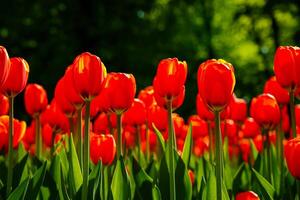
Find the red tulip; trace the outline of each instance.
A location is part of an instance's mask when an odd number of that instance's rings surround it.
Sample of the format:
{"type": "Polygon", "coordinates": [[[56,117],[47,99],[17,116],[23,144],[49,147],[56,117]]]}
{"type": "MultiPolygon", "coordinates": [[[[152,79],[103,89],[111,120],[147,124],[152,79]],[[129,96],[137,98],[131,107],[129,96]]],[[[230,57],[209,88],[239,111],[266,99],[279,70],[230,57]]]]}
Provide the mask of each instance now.
{"type": "Polygon", "coordinates": [[[201,97],[205,103],[213,111],[218,111],[223,110],[230,101],[231,100],[235,84],[234,68],[231,64],[223,60],[219,59],[219,60],[212,59],[208,60],[200,65],[198,71],[198,78],[197,76],[198,84],[198,90],[201,97]]]}
{"type": "Polygon", "coordinates": [[[164,131],[167,129],[168,119],[168,115],[167,110],[159,106],[154,104],[149,108],[148,117],[148,125],[150,129],[154,129],[153,128],[152,124],[154,124],[158,130],[163,131],[164,131]]]}
{"type": "Polygon", "coordinates": [[[195,180],[195,176],[193,171],[189,169],[188,172],[192,185],[194,185],[195,180]]]}
{"type": "Polygon", "coordinates": [[[95,116],[99,113],[101,112],[105,112],[105,113],[109,112],[110,106],[110,100],[107,94],[108,89],[107,88],[103,88],[98,96],[95,97],[91,102],[91,106],[90,110],[91,116],[95,116]]]}
{"type": "Polygon", "coordinates": [[[4,95],[0,93],[0,116],[3,115],[9,114],[8,113],[9,107],[9,103],[8,98],[4,95]]]}
{"type": "Polygon", "coordinates": [[[122,113],[131,107],[131,106],[133,102],[136,91],[136,84],[134,76],[132,74],[118,73],[109,73],[104,83],[104,88],[107,89],[107,95],[110,101],[110,110],[113,112],[118,113],[122,113]]]}
{"type": "Polygon", "coordinates": [[[42,127],[42,137],[43,141],[42,139],[43,143],[47,146],[45,147],[49,147],[49,148],[53,146],[53,139],[52,141],[53,135],[53,128],[48,124],[44,124],[42,127]]]}
{"type": "Polygon", "coordinates": [[[299,169],[300,163],[300,159],[298,158],[300,151],[300,138],[298,137],[293,139],[292,139],[287,142],[284,149],[284,153],[286,158],[287,165],[290,172],[296,179],[300,180],[300,167],[299,169]]]}
{"type": "Polygon", "coordinates": [[[139,92],[138,97],[138,98],[144,102],[147,109],[153,104],[156,103],[154,96],[154,91],[153,86],[149,86],[139,92]]]}
{"type": "Polygon", "coordinates": [[[84,102],[80,95],[79,95],[75,89],[75,87],[73,81],[73,76],[72,65],[66,69],[64,76],[64,95],[68,101],[70,103],[77,109],[81,108],[83,106],[84,102]]]}
{"type": "Polygon", "coordinates": [[[244,192],[241,192],[236,195],[235,200],[260,200],[259,196],[255,193],[252,191],[248,191],[244,192]]]}
{"type": "Polygon", "coordinates": [[[10,61],[8,54],[6,50],[3,46],[0,46],[0,90],[3,84],[6,80],[8,76],[10,69],[11,64],[10,61]]]}
{"type": "MultiPolygon", "coordinates": [[[[182,87],[180,92],[178,96],[173,98],[172,101],[172,109],[173,111],[182,105],[185,97],[185,87],[182,87]]],[[[158,105],[167,109],[167,99],[158,95],[158,93],[154,92],[154,96],[156,101],[158,105]]]]}
{"type": "Polygon", "coordinates": [[[197,113],[201,119],[203,119],[207,121],[213,121],[214,119],[214,114],[211,112],[203,101],[200,95],[201,94],[197,94],[196,104],[197,112],[197,113]]]}
{"type": "Polygon", "coordinates": [[[253,138],[258,135],[261,134],[261,130],[259,125],[253,118],[249,117],[244,121],[244,124],[242,126],[243,137],[248,138],[253,138]]]}
{"type": "Polygon", "coordinates": [[[234,94],[229,106],[230,108],[230,118],[234,120],[235,121],[241,122],[245,120],[247,116],[247,104],[245,100],[240,98],[237,98],[234,94]]]}
{"type": "Polygon", "coordinates": [[[159,66],[158,64],[156,75],[154,79],[153,85],[155,93],[159,96],[165,98],[174,98],[178,97],[181,93],[185,83],[187,74],[187,65],[185,61],[181,62],[176,58],[168,58],[160,61],[159,66]]]}
{"type": "Polygon", "coordinates": [[[208,144],[209,142],[207,141],[207,137],[203,138],[198,138],[195,142],[193,148],[193,152],[195,156],[199,157],[203,156],[203,154],[207,151],[210,144],[208,144]]]}
{"type": "Polygon", "coordinates": [[[99,134],[101,135],[96,134],[92,134],[90,140],[90,155],[91,159],[95,165],[101,160],[103,165],[111,165],[114,159],[116,152],[116,144],[113,136],[111,135],[107,135],[99,134]]]}
{"type": "Polygon", "coordinates": [[[122,132],[122,142],[125,144],[126,148],[131,149],[133,149],[135,147],[137,139],[136,135],[137,131],[136,133],[136,128],[132,126],[127,126],[129,125],[125,126],[122,132]]]}
{"type": "Polygon", "coordinates": [[[15,96],[21,92],[25,87],[27,83],[29,71],[29,67],[27,62],[22,58],[11,58],[10,61],[11,64],[7,79],[6,80],[2,86],[2,90],[5,95],[8,96],[15,96]]]}
{"type": "Polygon", "coordinates": [[[289,133],[290,129],[290,121],[289,117],[288,110],[287,106],[284,106],[281,110],[282,125],[282,129],[285,133],[289,133]]]}
{"type": "Polygon", "coordinates": [[[135,98],[131,107],[125,112],[123,117],[123,121],[125,124],[134,125],[141,125],[145,123],[146,121],[146,114],[147,116],[145,104],[140,100],[136,98],[135,98]]]}
{"type": "Polygon", "coordinates": [[[277,48],[274,59],[274,72],[277,80],[280,85],[285,88],[294,89],[300,84],[300,48],[298,47],[286,46],[281,46],[277,48]]]}
{"type": "Polygon", "coordinates": [[[32,116],[33,116],[42,112],[45,110],[48,104],[47,94],[44,88],[41,86],[37,84],[28,84],[25,90],[24,98],[26,111],[32,116]]]}
{"type": "Polygon", "coordinates": [[[288,91],[281,87],[281,86],[277,81],[275,76],[272,76],[265,84],[264,89],[264,93],[269,93],[273,95],[276,99],[279,104],[288,104],[289,102],[289,95],[288,91]]]}
{"type": "Polygon", "coordinates": [[[252,100],[250,109],[250,113],[254,120],[262,126],[269,129],[272,128],[279,123],[280,119],[280,109],[274,96],[273,95],[264,93],[260,95],[252,100]]]}
{"type": "Polygon", "coordinates": [[[35,144],[35,122],[34,120],[32,121],[31,122],[30,126],[27,126],[25,134],[23,138],[23,144],[24,142],[27,146],[28,144],[28,147],[34,144],[35,144]]]}
{"type": "Polygon", "coordinates": [[[236,138],[238,130],[238,128],[236,124],[233,120],[229,119],[228,119],[224,121],[224,132],[222,133],[223,135],[228,137],[229,138],[236,138]]]}
{"type": "Polygon", "coordinates": [[[239,140],[239,144],[238,142],[242,155],[242,158],[244,162],[248,163],[249,161],[250,151],[251,153],[250,141],[247,139],[243,139],[239,140]]]}
{"type": "Polygon", "coordinates": [[[106,113],[102,112],[102,113],[98,115],[96,119],[94,120],[93,127],[93,131],[98,134],[106,134],[109,130],[109,126],[108,117],[106,113]]]}
{"type": "Polygon", "coordinates": [[[187,132],[187,130],[185,126],[185,122],[183,118],[176,113],[172,113],[172,117],[176,138],[180,138],[184,140],[186,136],[187,132]]]}
{"type": "MultiPolygon", "coordinates": [[[[24,121],[20,121],[16,119],[13,119],[14,128],[13,143],[13,147],[15,150],[18,146],[18,145],[23,138],[25,134],[26,130],[26,122],[24,121]]],[[[0,149],[4,147],[5,147],[6,152],[8,149],[8,140],[9,134],[8,136],[9,122],[9,116],[5,115],[4,115],[0,117],[0,124],[3,124],[2,128],[0,128],[1,132],[0,135],[1,140],[3,140],[0,144],[5,146],[0,146],[0,149]],[[4,128],[5,126],[6,130],[4,128]]]]}
{"type": "Polygon", "coordinates": [[[76,57],[74,61],[72,66],[73,70],[73,80],[74,88],[83,99],[90,99],[90,100],[96,96],[101,92],[102,84],[106,76],[106,69],[104,65],[101,61],[100,58],[87,52],[85,52],[76,57]]]}
{"type": "Polygon", "coordinates": [[[191,123],[192,128],[192,132],[193,140],[195,140],[201,137],[204,137],[208,135],[208,126],[207,122],[203,120],[197,115],[193,115],[191,116],[190,116],[188,121],[190,125],[191,123]]]}

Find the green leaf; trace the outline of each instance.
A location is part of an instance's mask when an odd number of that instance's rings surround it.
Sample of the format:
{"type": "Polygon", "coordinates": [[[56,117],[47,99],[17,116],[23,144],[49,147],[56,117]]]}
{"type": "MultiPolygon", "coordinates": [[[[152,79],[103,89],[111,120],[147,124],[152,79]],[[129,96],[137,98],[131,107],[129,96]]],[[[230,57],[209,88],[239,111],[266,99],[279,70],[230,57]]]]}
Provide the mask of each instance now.
{"type": "Polygon", "coordinates": [[[90,199],[95,199],[96,192],[99,186],[101,176],[101,172],[103,165],[102,167],[102,163],[100,160],[98,163],[93,169],[88,178],[89,178],[89,185],[88,183],[89,190],[89,194],[88,194],[90,199]],[[90,196],[91,195],[93,196],[90,196]]]}
{"type": "Polygon", "coordinates": [[[255,184],[253,187],[253,191],[257,193],[262,195],[264,199],[269,200],[273,200],[275,192],[274,187],[261,175],[253,168],[252,169],[252,173],[254,178],[255,184]]]}
{"type": "Polygon", "coordinates": [[[170,199],[170,195],[169,180],[169,171],[167,165],[166,157],[165,153],[162,157],[160,164],[158,178],[158,186],[161,193],[162,200],[163,199],[170,199]]]}
{"type": "Polygon", "coordinates": [[[188,171],[185,164],[183,160],[179,157],[177,163],[176,172],[175,170],[176,177],[175,175],[176,185],[176,199],[187,200],[192,199],[192,184],[190,180],[190,178],[188,174],[188,171]]]}
{"type": "Polygon", "coordinates": [[[163,150],[164,153],[165,151],[165,142],[163,137],[161,133],[156,127],[154,123],[152,123],[152,127],[153,125],[154,132],[157,136],[161,146],[163,150]]]}
{"type": "Polygon", "coordinates": [[[184,145],[183,149],[182,158],[182,159],[186,166],[187,168],[189,165],[191,155],[192,145],[192,124],[190,123],[187,134],[184,145]]]}
{"type": "Polygon", "coordinates": [[[228,162],[226,162],[225,164],[224,171],[225,169],[224,173],[225,171],[224,175],[224,179],[226,187],[228,190],[232,190],[233,179],[232,168],[228,162]]]}
{"type": "Polygon", "coordinates": [[[117,161],[116,167],[115,168],[111,186],[112,194],[114,199],[130,199],[130,184],[129,179],[125,166],[122,156],[117,161]]]}
{"type": "Polygon", "coordinates": [[[152,199],[155,200],[161,200],[162,198],[161,199],[161,194],[159,188],[155,185],[153,185],[152,190],[152,199]]]}
{"type": "Polygon", "coordinates": [[[17,152],[17,162],[21,161],[24,157],[25,156],[27,155],[27,151],[26,151],[22,142],[20,143],[19,144],[17,152]]]}
{"type": "Polygon", "coordinates": [[[77,154],[73,140],[73,138],[72,134],[70,134],[69,143],[69,150],[68,154],[69,158],[69,181],[71,189],[73,194],[76,194],[78,191],[81,185],[82,185],[83,179],[80,167],[80,164],[78,159],[77,154]]]}
{"type": "Polygon", "coordinates": [[[257,158],[258,154],[258,153],[257,149],[252,139],[250,139],[250,143],[251,153],[253,157],[254,162],[257,158]]]}
{"type": "Polygon", "coordinates": [[[203,193],[202,200],[208,200],[217,199],[216,188],[216,177],[214,171],[215,170],[211,170],[209,174],[209,176],[208,181],[206,185],[203,193]]]}
{"type": "Polygon", "coordinates": [[[22,182],[18,187],[16,187],[14,191],[9,195],[8,200],[17,200],[15,199],[21,200],[25,199],[26,192],[30,181],[30,178],[28,178],[22,182]]]}
{"type": "Polygon", "coordinates": [[[196,168],[196,179],[197,191],[199,193],[202,186],[203,188],[202,180],[203,178],[205,183],[205,180],[204,163],[203,165],[204,161],[204,159],[202,156],[197,163],[196,168]]]}
{"type": "Polygon", "coordinates": [[[43,183],[46,171],[47,161],[45,161],[43,165],[36,171],[31,181],[30,182],[28,189],[29,191],[26,196],[26,199],[36,199],[40,190],[41,186],[43,183]]]}
{"type": "Polygon", "coordinates": [[[29,169],[27,168],[28,154],[27,154],[14,166],[13,171],[13,188],[17,187],[22,181],[27,179],[30,174],[29,173],[29,169]]]}
{"type": "Polygon", "coordinates": [[[243,162],[238,169],[235,175],[234,174],[233,183],[233,192],[234,196],[240,191],[240,187],[242,183],[242,175],[245,168],[245,163],[243,162]]]}

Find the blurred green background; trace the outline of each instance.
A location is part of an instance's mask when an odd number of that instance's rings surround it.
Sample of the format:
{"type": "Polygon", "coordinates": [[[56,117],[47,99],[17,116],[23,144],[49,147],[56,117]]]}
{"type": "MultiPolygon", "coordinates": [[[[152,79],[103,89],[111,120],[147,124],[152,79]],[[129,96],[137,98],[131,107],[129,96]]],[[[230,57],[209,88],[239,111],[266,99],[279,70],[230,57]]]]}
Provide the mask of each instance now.
{"type": "MultiPolygon", "coordinates": [[[[186,97],[184,105],[177,111],[185,117],[195,112],[195,99],[197,90],[196,75],[199,64],[208,58],[223,58],[235,66],[237,83],[235,90],[238,96],[246,98],[249,102],[251,97],[261,92],[265,81],[272,73],[274,51],[278,45],[299,45],[300,39],[300,0],[189,0],[185,1],[175,0],[108,0],[78,1],[70,0],[64,1],[54,0],[32,1],[16,0],[12,1],[2,1],[0,9],[0,44],[6,47],[11,57],[16,56],[23,57],[29,62],[30,70],[29,82],[35,82],[43,85],[47,89],[50,100],[53,95],[53,90],[57,81],[64,73],[64,69],[72,62],[76,55],[84,51],[89,51],[99,56],[105,64],[108,71],[117,71],[131,73],[135,75],[139,90],[151,84],[157,65],[161,59],[168,57],[177,57],[181,60],[187,60],[189,72],[186,87],[186,97]]],[[[24,118],[25,112],[23,106],[23,93],[16,98],[17,104],[17,116],[24,118]]]]}

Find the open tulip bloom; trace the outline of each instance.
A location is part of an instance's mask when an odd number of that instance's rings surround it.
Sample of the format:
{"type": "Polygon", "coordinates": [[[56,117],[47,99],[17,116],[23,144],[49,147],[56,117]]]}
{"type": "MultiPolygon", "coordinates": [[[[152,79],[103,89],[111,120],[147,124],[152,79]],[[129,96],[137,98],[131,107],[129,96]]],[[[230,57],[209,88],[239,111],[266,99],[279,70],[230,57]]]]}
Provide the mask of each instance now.
{"type": "Polygon", "coordinates": [[[180,108],[189,98],[189,88],[185,85],[188,74],[187,63],[176,58],[166,58],[159,62],[151,85],[139,91],[135,75],[127,73],[108,72],[103,62],[97,55],[85,52],[76,57],[56,83],[53,95],[40,83],[27,83],[29,72],[29,64],[21,57],[10,58],[4,46],[0,47],[0,199],[99,199],[103,200],[114,199],[121,200],[138,199],[210,199],[222,200],[227,199],[245,200],[300,199],[300,160],[297,155],[300,151],[300,104],[295,104],[295,97],[299,96],[300,86],[300,48],[289,46],[278,47],[274,57],[274,74],[264,83],[264,90],[250,100],[238,97],[234,92],[236,84],[235,71],[232,64],[222,59],[209,59],[200,64],[196,75],[198,91],[195,98],[194,113],[186,118],[180,115],[180,108]],[[24,89],[24,106],[30,120],[28,125],[24,119],[14,118],[14,100],[24,89]],[[48,95],[54,97],[48,100],[48,95]]]}

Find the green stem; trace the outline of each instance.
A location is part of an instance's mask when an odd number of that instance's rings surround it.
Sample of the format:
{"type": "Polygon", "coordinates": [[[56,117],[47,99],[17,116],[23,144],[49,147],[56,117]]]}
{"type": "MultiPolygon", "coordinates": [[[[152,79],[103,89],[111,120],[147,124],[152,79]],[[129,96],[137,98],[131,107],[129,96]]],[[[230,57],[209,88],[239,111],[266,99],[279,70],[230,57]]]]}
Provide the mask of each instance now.
{"type": "Polygon", "coordinates": [[[35,131],[36,135],[36,157],[39,159],[41,159],[42,143],[41,131],[40,116],[38,113],[35,118],[35,125],[36,133],[35,131]]]}
{"type": "Polygon", "coordinates": [[[213,163],[213,134],[211,126],[211,123],[208,121],[207,123],[209,135],[209,159],[211,163],[212,165],[213,163]]]}
{"type": "Polygon", "coordinates": [[[79,160],[82,173],[83,171],[83,146],[82,129],[82,107],[80,107],[77,111],[77,132],[78,144],[77,148],[78,147],[79,160]]]}
{"type": "Polygon", "coordinates": [[[283,146],[283,133],[284,135],[282,128],[282,118],[281,116],[279,124],[277,128],[277,155],[278,164],[280,172],[280,182],[279,193],[279,197],[282,197],[284,184],[284,174],[283,170],[284,166],[283,146]]]}
{"type": "Polygon", "coordinates": [[[140,131],[140,127],[138,124],[136,128],[137,135],[137,139],[138,141],[137,140],[138,152],[138,162],[141,163],[141,138],[140,133],[141,135],[140,131]]]}
{"type": "Polygon", "coordinates": [[[168,132],[169,150],[169,156],[170,174],[170,199],[172,200],[176,200],[176,193],[175,176],[175,168],[174,153],[174,149],[176,152],[176,143],[174,134],[173,130],[172,111],[172,99],[167,101],[168,117],[168,132]]]}
{"type": "Polygon", "coordinates": [[[101,187],[101,194],[100,192],[101,198],[102,200],[106,200],[107,198],[106,199],[105,181],[105,172],[104,174],[105,168],[103,167],[105,167],[102,163],[101,168],[101,183],[100,181],[101,187]]]}
{"type": "Polygon", "coordinates": [[[291,120],[292,130],[293,138],[297,137],[296,136],[296,129],[295,114],[295,107],[294,103],[295,105],[294,98],[294,92],[292,89],[289,94],[290,96],[290,108],[291,120]]]}
{"type": "Polygon", "coordinates": [[[146,122],[146,154],[147,162],[150,162],[150,148],[149,135],[149,131],[148,122],[146,122]]]}
{"type": "Polygon", "coordinates": [[[117,114],[117,132],[118,136],[117,141],[118,141],[117,144],[117,154],[119,160],[120,156],[123,156],[122,147],[122,123],[121,118],[122,120],[122,114],[117,114]]]}
{"type": "Polygon", "coordinates": [[[89,157],[90,155],[89,150],[90,152],[89,144],[89,137],[90,119],[90,100],[86,100],[86,104],[85,121],[84,137],[83,152],[83,177],[82,196],[82,200],[86,200],[87,198],[88,188],[88,184],[89,166],[89,157]]]}
{"type": "MultiPolygon", "coordinates": [[[[72,161],[72,157],[73,155],[71,153],[71,148],[72,144],[71,140],[72,134],[72,129],[74,129],[73,124],[73,120],[70,116],[69,121],[70,127],[70,131],[69,135],[70,134],[68,138],[68,147],[69,147],[68,151],[69,151],[67,155],[69,164],[69,169],[68,174],[70,178],[71,181],[75,180],[74,179],[73,173],[74,167],[72,161]]],[[[74,197],[75,191],[77,189],[75,189],[73,184],[70,184],[70,189],[69,187],[70,192],[70,196],[72,200],[73,195],[74,197]]]]}
{"type": "Polygon", "coordinates": [[[297,194],[296,196],[298,197],[298,200],[300,200],[300,181],[298,180],[296,180],[297,194]]]}
{"type": "Polygon", "coordinates": [[[14,110],[14,99],[13,95],[8,97],[9,101],[9,138],[8,155],[8,168],[7,185],[6,196],[8,197],[12,189],[13,170],[13,142],[14,128],[13,124],[14,110]]]}
{"type": "Polygon", "coordinates": [[[215,127],[216,145],[216,177],[217,195],[217,200],[222,200],[222,185],[223,169],[222,150],[222,138],[220,128],[220,111],[215,111],[214,116],[215,114],[215,127]]]}
{"type": "Polygon", "coordinates": [[[269,137],[269,133],[268,129],[262,128],[263,137],[266,137],[263,143],[263,157],[264,163],[263,167],[265,176],[267,180],[271,183],[271,169],[270,171],[271,165],[270,166],[271,161],[270,159],[271,159],[270,155],[271,153],[270,148],[269,137]]]}

